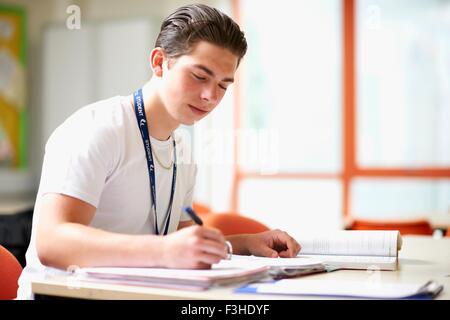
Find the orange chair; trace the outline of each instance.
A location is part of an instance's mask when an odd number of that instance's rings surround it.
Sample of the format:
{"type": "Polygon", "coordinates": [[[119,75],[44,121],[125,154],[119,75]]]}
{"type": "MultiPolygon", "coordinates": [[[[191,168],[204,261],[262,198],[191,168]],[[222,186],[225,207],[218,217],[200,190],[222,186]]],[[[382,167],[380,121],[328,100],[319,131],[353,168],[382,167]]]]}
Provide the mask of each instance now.
{"type": "Polygon", "coordinates": [[[7,249],[0,245],[0,300],[10,300],[15,299],[17,295],[18,285],[18,280],[20,275],[22,271],[22,267],[14,255],[11,254],[7,249]]]}
{"type": "Polygon", "coordinates": [[[448,227],[446,233],[446,237],[450,237],[450,227],[448,227]]]}
{"type": "Polygon", "coordinates": [[[418,235],[433,235],[433,230],[430,224],[427,220],[423,220],[397,221],[392,221],[355,219],[351,224],[349,229],[354,230],[399,230],[401,235],[413,234],[418,235]]]}
{"type": "Polygon", "coordinates": [[[201,217],[203,218],[206,215],[210,213],[211,213],[211,208],[206,205],[196,202],[194,202],[192,206],[193,210],[201,217]]]}
{"type": "Polygon", "coordinates": [[[270,230],[267,226],[251,218],[247,217],[234,213],[229,212],[227,213],[212,213],[207,215],[202,218],[203,220],[204,226],[216,228],[220,230],[225,235],[242,234],[257,233],[266,231],[270,230]]]}

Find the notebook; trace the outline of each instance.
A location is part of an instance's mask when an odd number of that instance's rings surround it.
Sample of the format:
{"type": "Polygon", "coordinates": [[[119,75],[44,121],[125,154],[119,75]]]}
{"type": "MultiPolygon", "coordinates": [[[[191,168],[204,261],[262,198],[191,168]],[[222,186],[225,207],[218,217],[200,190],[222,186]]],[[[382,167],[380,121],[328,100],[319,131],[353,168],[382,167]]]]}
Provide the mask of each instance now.
{"type": "Polygon", "coordinates": [[[226,263],[227,260],[221,260],[225,263],[220,263],[213,265],[211,269],[177,269],[155,268],[103,267],[81,268],[74,270],[74,276],[77,280],[82,281],[128,285],[144,286],[190,290],[204,290],[214,286],[233,284],[258,280],[267,277],[269,267],[261,265],[241,265],[238,267],[232,266],[226,263]]]}
{"type": "Polygon", "coordinates": [[[299,257],[314,258],[322,261],[326,265],[334,268],[351,269],[397,270],[398,264],[398,252],[401,248],[402,244],[402,240],[399,231],[337,231],[325,235],[307,236],[297,239],[301,246],[299,257]]]}
{"type": "Polygon", "coordinates": [[[437,296],[443,290],[443,286],[433,281],[429,281],[425,283],[384,283],[365,281],[309,280],[301,278],[295,279],[288,279],[276,281],[269,283],[259,283],[246,285],[235,290],[238,293],[249,293],[270,294],[319,296],[334,297],[376,299],[431,299],[437,296]]]}

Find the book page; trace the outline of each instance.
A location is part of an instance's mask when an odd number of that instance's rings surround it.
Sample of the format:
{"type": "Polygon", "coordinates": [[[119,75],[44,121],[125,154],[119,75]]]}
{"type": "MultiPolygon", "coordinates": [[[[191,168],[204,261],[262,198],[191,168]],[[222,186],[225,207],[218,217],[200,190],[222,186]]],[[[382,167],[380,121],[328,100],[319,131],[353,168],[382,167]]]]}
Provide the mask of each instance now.
{"type": "Polygon", "coordinates": [[[368,256],[387,256],[396,257],[401,247],[401,238],[398,231],[337,231],[325,235],[311,236],[297,239],[301,246],[300,254],[311,255],[319,254],[322,255],[336,255],[357,256],[361,255],[368,256]]]}
{"type": "Polygon", "coordinates": [[[397,257],[383,256],[369,256],[355,255],[351,256],[337,255],[306,255],[303,257],[313,257],[322,260],[325,265],[335,268],[340,269],[372,270],[397,270],[397,257]]]}

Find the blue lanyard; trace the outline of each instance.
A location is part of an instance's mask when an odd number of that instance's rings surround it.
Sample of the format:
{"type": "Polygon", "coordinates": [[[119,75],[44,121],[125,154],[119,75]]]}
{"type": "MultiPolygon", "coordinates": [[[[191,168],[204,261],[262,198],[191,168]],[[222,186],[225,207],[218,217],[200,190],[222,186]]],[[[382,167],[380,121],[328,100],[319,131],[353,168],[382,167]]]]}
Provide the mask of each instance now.
{"type": "MultiPolygon", "coordinates": [[[[139,129],[142,137],[147,160],[152,201],[152,207],[154,211],[155,219],[155,231],[158,236],[159,234],[156,206],[156,193],[155,170],[151,148],[151,144],[144,107],[142,89],[138,89],[134,94],[134,98],[135,112],[139,129]]],[[[164,230],[164,235],[167,235],[170,221],[171,212],[175,190],[177,165],[175,138],[173,139],[174,157],[172,182],[171,193],[169,203],[166,214],[167,219],[164,230]]]]}

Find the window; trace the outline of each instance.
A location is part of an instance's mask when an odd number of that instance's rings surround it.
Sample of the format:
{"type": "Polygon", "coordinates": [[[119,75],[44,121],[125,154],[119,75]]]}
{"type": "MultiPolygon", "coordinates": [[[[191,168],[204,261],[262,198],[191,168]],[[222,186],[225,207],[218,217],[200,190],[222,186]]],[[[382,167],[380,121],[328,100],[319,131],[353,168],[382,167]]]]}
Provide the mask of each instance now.
{"type": "Polygon", "coordinates": [[[239,166],[238,199],[237,208],[239,212],[252,216],[272,227],[282,228],[295,235],[317,225],[327,229],[339,228],[342,215],[341,187],[339,176],[342,169],[341,140],[341,73],[341,3],[337,0],[304,1],[281,0],[275,4],[269,1],[246,0],[240,2],[240,17],[249,45],[248,53],[243,60],[241,86],[242,102],[240,129],[238,133],[239,166]],[[296,179],[299,174],[305,174],[308,180],[296,179]]]}
{"type": "Polygon", "coordinates": [[[363,0],[357,2],[357,115],[358,164],[362,167],[397,167],[410,168],[433,167],[450,167],[450,18],[450,2],[435,0],[428,1],[416,0],[400,1],[378,0],[363,0]]]}
{"type": "Polygon", "coordinates": [[[357,80],[356,101],[357,117],[356,122],[357,132],[356,163],[359,175],[363,177],[352,182],[351,211],[353,215],[368,218],[411,217],[433,215],[444,215],[450,213],[450,104],[450,39],[448,35],[450,30],[450,2],[434,0],[428,1],[415,0],[411,1],[363,0],[356,2],[356,60],[357,80]]]}
{"type": "Polygon", "coordinates": [[[312,229],[341,229],[345,216],[388,219],[445,215],[450,212],[450,83],[450,2],[434,0],[429,1],[349,0],[294,1],[280,0],[276,3],[251,0],[237,1],[240,21],[249,42],[249,51],[243,62],[239,93],[239,114],[235,128],[246,131],[237,142],[238,162],[235,174],[233,207],[244,214],[253,216],[272,227],[283,228],[294,234],[312,229]],[[273,162],[268,173],[262,157],[262,149],[279,156],[266,157],[273,162]]]}

